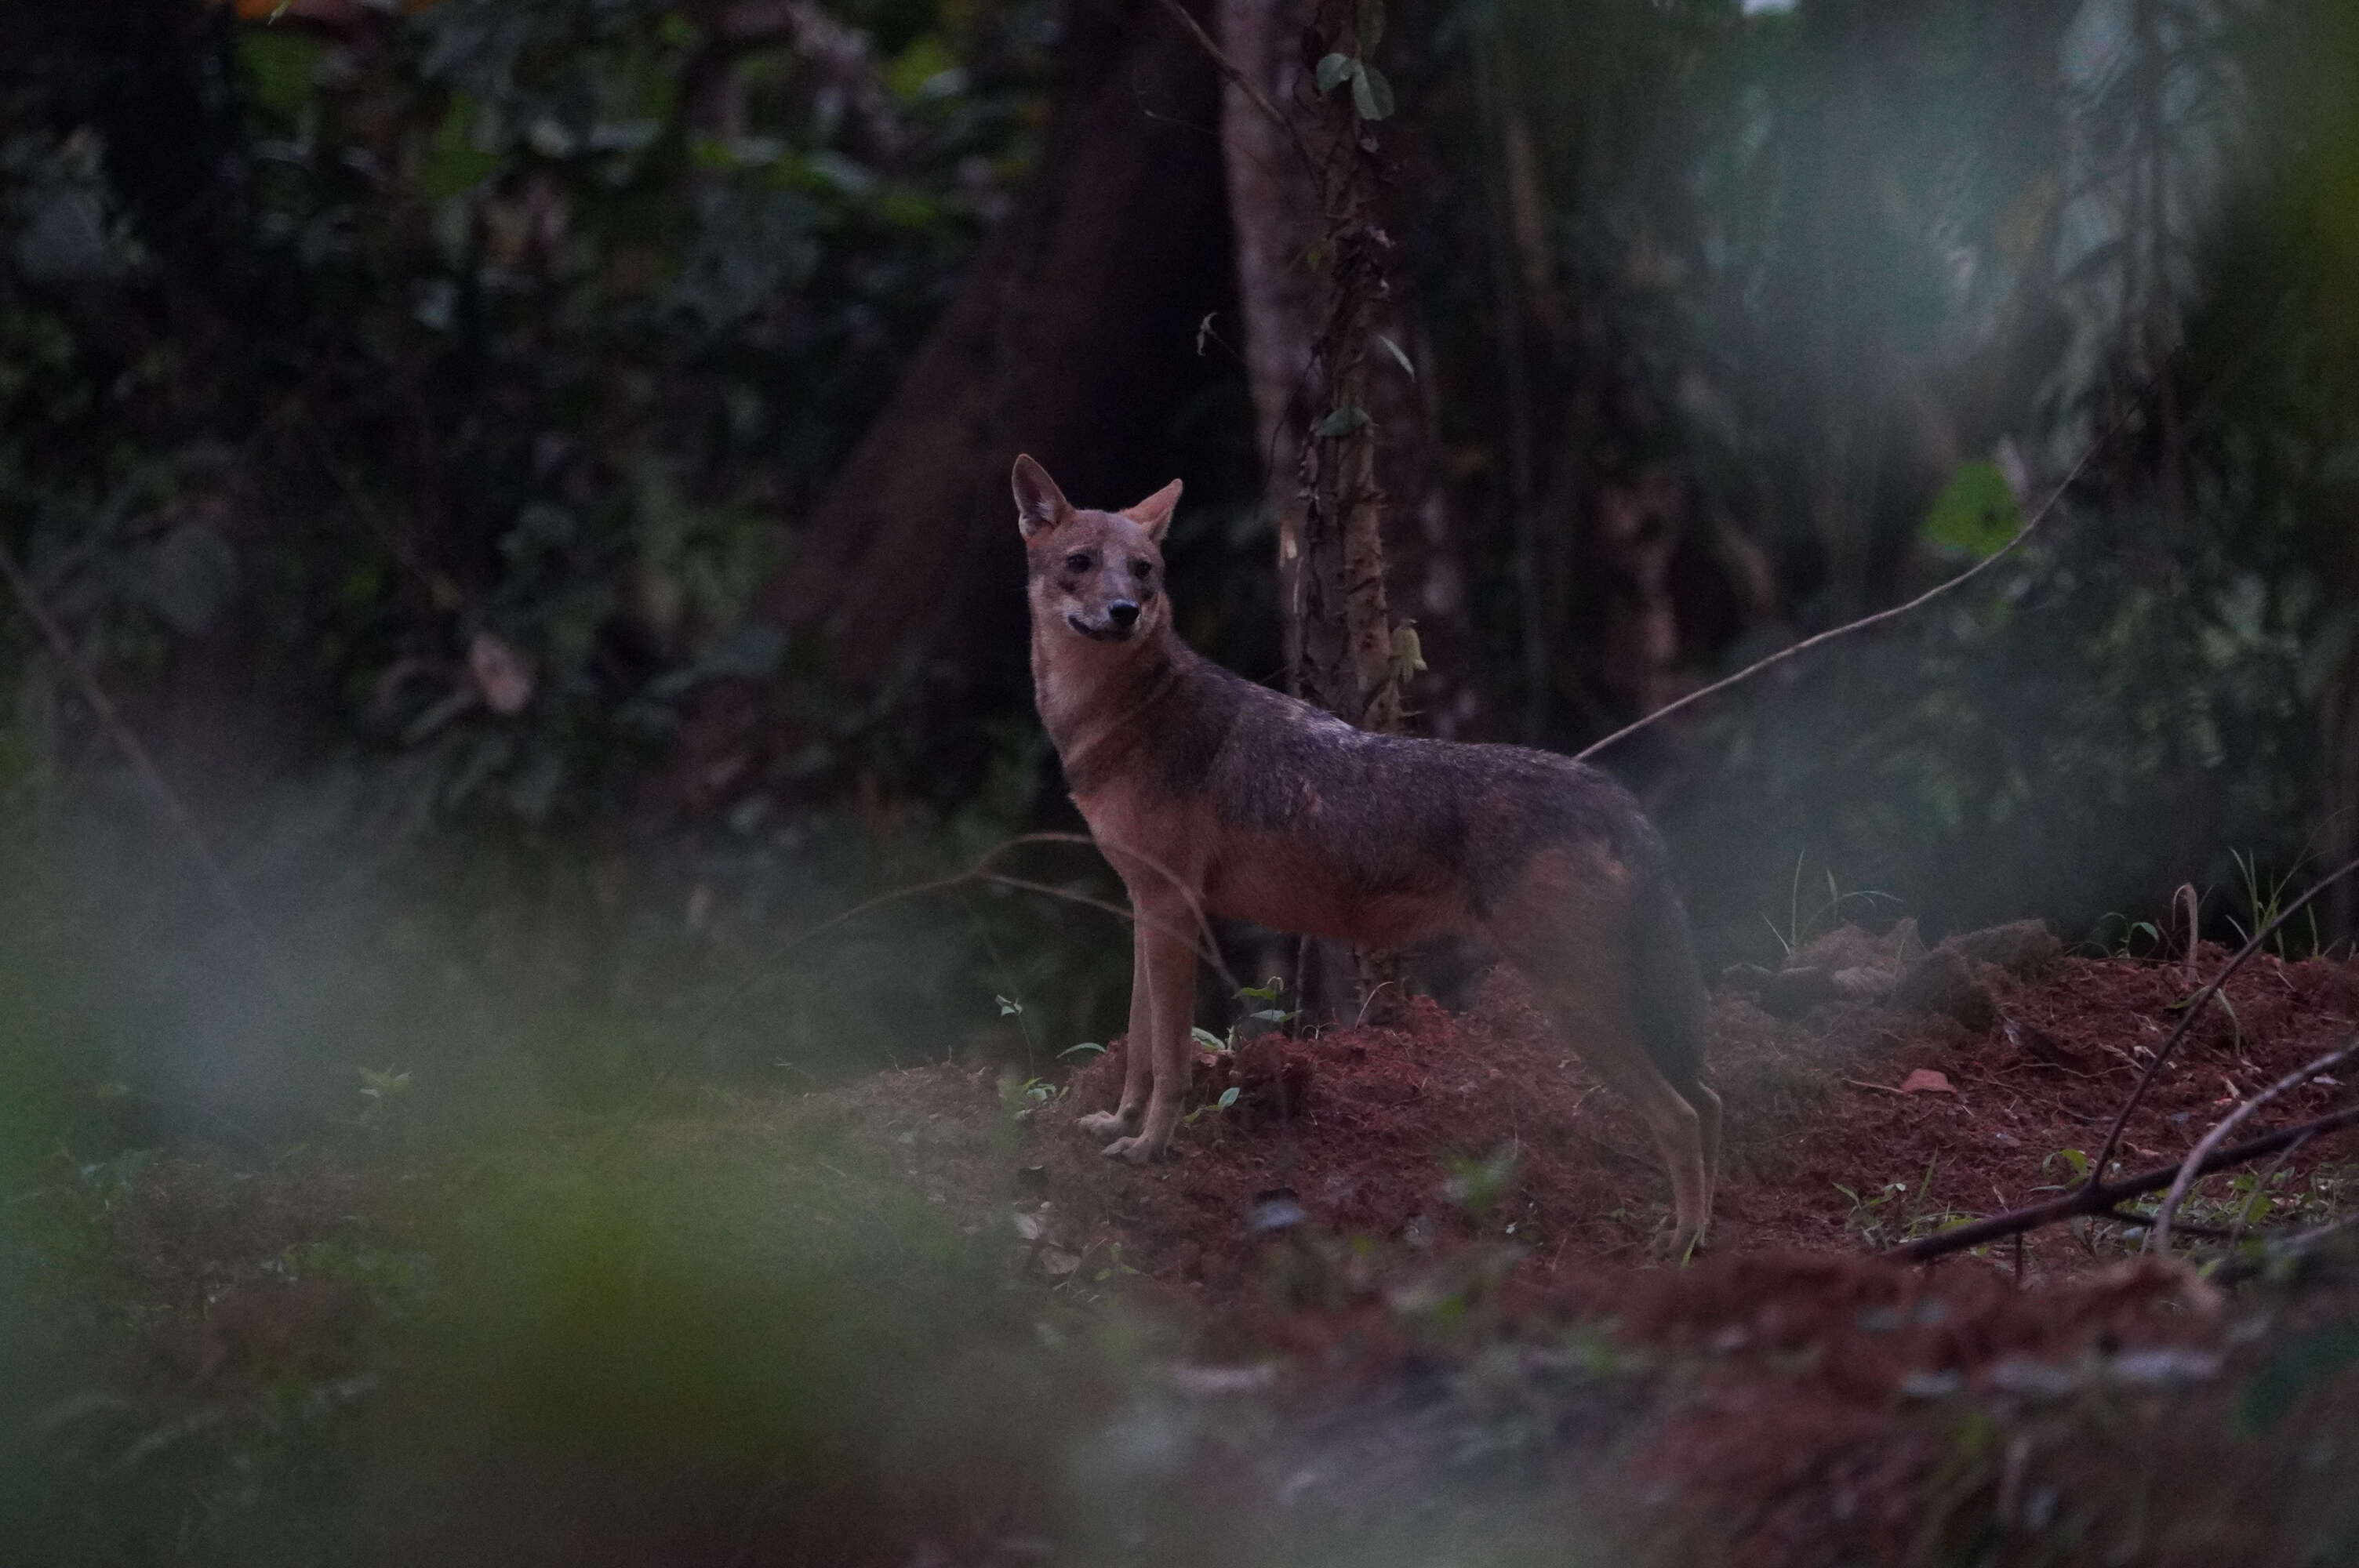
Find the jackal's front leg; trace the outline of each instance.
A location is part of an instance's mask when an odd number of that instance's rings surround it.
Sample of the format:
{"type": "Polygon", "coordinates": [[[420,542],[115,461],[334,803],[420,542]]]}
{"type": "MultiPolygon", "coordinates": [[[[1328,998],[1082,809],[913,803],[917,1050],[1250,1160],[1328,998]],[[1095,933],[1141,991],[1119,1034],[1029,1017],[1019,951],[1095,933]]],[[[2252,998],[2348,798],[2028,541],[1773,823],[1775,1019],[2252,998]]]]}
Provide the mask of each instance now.
{"type": "Polygon", "coordinates": [[[1166,1155],[1188,1087],[1196,961],[1192,927],[1193,913],[1189,906],[1135,902],[1145,984],[1134,987],[1132,1066],[1141,1058],[1137,1047],[1140,995],[1149,998],[1149,1019],[1144,1038],[1150,1042],[1153,1082],[1142,1129],[1133,1135],[1118,1138],[1105,1147],[1104,1154],[1140,1163],[1166,1155]]]}
{"type": "Polygon", "coordinates": [[[1134,919],[1134,970],[1125,1055],[1124,1087],[1116,1110],[1082,1116],[1077,1124],[1084,1135],[1111,1140],[1137,1132],[1145,1113],[1152,1077],[1155,1049],[1146,942],[1147,926],[1143,920],[1134,919]]]}

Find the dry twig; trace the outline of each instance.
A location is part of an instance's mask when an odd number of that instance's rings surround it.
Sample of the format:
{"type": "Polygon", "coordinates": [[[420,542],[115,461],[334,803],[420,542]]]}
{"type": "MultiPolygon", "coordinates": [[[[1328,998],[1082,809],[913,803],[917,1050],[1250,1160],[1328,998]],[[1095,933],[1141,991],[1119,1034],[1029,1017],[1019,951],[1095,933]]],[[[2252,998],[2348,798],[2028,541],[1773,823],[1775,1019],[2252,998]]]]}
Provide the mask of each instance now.
{"type": "Polygon", "coordinates": [[[2205,987],[2185,1001],[2180,1022],[2154,1053],[2114,1119],[2080,1185],[2059,1198],[2000,1215],[1895,1249],[1892,1257],[1921,1261],[2068,1218],[2104,1215],[2125,1199],[2239,1163],[2280,1151],[2299,1141],[2359,1121],[2359,1109],[2342,1111],[2223,1151],[2217,1148],[2218,1138],[2206,1139],[2212,1152],[2198,1151],[2187,1159],[2114,1183],[2104,1183],[2104,1174],[2120,1147],[2127,1122],[2210,1000],[2245,961],[2317,895],[2359,868],[2357,858],[2322,877],[2263,925],[2205,987]]]}
{"type": "Polygon", "coordinates": [[[2262,926],[2208,984],[2185,1003],[2180,1022],[2152,1056],[2115,1119],[2092,1163],[2085,1186],[2093,1187],[2100,1181],[2119,1144],[2130,1119],[2210,1000],[2221,990],[2229,978],[2278,930],[2317,895],[2359,868],[2359,859],[2354,859],[2324,876],[2262,926]]]}
{"type": "Polygon", "coordinates": [[[2359,1056],[2359,1045],[2352,1045],[2322,1056],[2284,1076],[2261,1092],[2245,1099],[2210,1130],[2183,1162],[2148,1231],[2144,1249],[2150,1251],[2167,1251],[2176,1213],[2205,1160],[2241,1122],[2275,1098],[2359,1056]]]}
{"type": "Polygon", "coordinates": [[[777,951],[781,955],[863,914],[892,903],[949,890],[972,881],[994,882],[1095,908],[1123,919],[1142,921],[1173,935],[1185,935],[1200,958],[1212,966],[1233,993],[1239,987],[1235,977],[1223,960],[1207,915],[1181,879],[1163,864],[1132,848],[1119,845],[1120,852],[1169,880],[1188,898],[1197,928],[1190,933],[1088,895],[992,871],[988,869],[1002,854],[1027,843],[1055,842],[1097,847],[1097,841],[1088,835],[1045,831],[1019,835],[993,847],[965,870],[950,876],[886,892],[864,901],[787,941],[777,951]]]}
{"type": "Polygon", "coordinates": [[[258,933],[260,928],[251,910],[192,813],[165,778],[145,745],[121,714],[63,628],[41,603],[28,578],[5,545],[0,545],[0,577],[5,577],[19,605],[82,691],[91,708],[202,869],[224,906],[244,925],[258,933]]]}
{"type": "Polygon", "coordinates": [[[2038,530],[2094,455],[2122,427],[2127,412],[2127,405],[2123,415],[2092,440],[2037,512],[2013,538],[1982,561],[1907,601],[1803,639],[1645,715],[1575,753],[1575,760],[1583,762],[1690,705],[1747,680],[1791,658],[1843,636],[1893,621],[1960,587],[1993,567],[2030,538],[2038,530]]]}
{"type": "MultiPolygon", "coordinates": [[[[779,957],[861,915],[886,905],[981,881],[1046,896],[1092,908],[1123,920],[1144,921],[1155,927],[1180,935],[1179,928],[1091,895],[991,870],[994,863],[1009,850],[1029,843],[1063,843],[1096,847],[1096,840],[1088,835],[1046,831],[1019,835],[992,847],[963,871],[941,878],[886,892],[860,903],[785,941],[772,955],[779,957]]],[[[1191,894],[1188,895],[1197,929],[1185,935],[1200,958],[1211,965],[1233,996],[1241,984],[1222,957],[1208,916],[1191,894]]],[[[773,972],[766,967],[747,975],[715,1003],[703,1021],[690,1032],[691,1040],[700,1039],[773,972]]],[[[1186,884],[1163,864],[1126,848],[1123,852],[1137,859],[1186,892],[1186,884]]]]}
{"type": "MultiPolygon", "coordinates": [[[[2168,1186],[2183,1167],[2185,1162],[2173,1162],[2106,1184],[2080,1187],[2051,1200],[1984,1218],[1892,1248],[1885,1256],[1906,1261],[1926,1261],[2074,1217],[2102,1217],[2124,1201],[2168,1186]]],[[[2293,1143],[2359,1124],[2359,1106],[2310,1120],[2214,1152],[2206,1158],[2195,1173],[2200,1176],[2273,1154],[2293,1143]]]]}
{"type": "Polygon", "coordinates": [[[1271,102],[1260,86],[1246,76],[1178,0],[1162,0],[1163,7],[1190,33],[1221,74],[1245,92],[1256,109],[1285,130],[1295,150],[1316,180],[1320,168],[1303,138],[1299,126],[1271,102]]]}

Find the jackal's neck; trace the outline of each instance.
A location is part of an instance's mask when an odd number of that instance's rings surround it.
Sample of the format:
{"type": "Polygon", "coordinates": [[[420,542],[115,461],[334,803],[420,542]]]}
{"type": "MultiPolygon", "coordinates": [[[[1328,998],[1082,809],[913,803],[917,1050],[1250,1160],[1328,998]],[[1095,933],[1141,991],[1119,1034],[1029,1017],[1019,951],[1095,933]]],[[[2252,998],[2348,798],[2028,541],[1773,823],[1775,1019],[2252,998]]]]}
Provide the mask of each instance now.
{"type": "Polygon", "coordinates": [[[1117,741],[1153,706],[1171,694],[1195,656],[1165,622],[1143,637],[1125,643],[1097,643],[1035,624],[1031,647],[1036,702],[1045,728],[1071,776],[1086,759],[1117,741]]]}

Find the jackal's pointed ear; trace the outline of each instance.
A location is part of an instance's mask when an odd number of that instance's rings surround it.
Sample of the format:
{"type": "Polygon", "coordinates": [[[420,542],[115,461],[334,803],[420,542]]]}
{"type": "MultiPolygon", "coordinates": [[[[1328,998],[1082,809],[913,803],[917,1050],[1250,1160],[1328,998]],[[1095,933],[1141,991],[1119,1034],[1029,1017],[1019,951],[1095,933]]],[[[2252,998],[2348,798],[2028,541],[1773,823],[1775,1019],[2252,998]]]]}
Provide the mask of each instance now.
{"type": "Polygon", "coordinates": [[[1141,525],[1150,540],[1159,546],[1167,530],[1182,489],[1182,481],[1176,479],[1148,498],[1125,509],[1124,514],[1141,525]]]}
{"type": "Polygon", "coordinates": [[[1013,467],[1012,484],[1021,533],[1027,541],[1063,522],[1073,511],[1058,486],[1044,469],[1027,455],[1019,455],[1013,467]]]}

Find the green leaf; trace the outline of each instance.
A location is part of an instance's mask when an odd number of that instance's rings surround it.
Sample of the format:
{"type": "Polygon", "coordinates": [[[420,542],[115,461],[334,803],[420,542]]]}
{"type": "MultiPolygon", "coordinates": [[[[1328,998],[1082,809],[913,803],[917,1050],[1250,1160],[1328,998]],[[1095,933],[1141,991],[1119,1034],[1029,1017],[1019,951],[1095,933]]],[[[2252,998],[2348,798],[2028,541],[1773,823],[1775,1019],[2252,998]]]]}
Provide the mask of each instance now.
{"type": "Polygon", "coordinates": [[[1217,1053],[1225,1052],[1228,1048],[1227,1043],[1220,1037],[1201,1027],[1193,1027],[1190,1033],[1196,1042],[1208,1050],[1217,1053]]]}
{"type": "Polygon", "coordinates": [[[865,165],[840,152],[822,148],[809,154],[802,166],[821,189],[854,200],[864,198],[875,190],[878,181],[876,173],[865,165]]]}
{"type": "Polygon", "coordinates": [[[431,144],[419,174],[419,186],[429,199],[439,201],[474,189],[496,172],[501,161],[498,152],[477,145],[476,128],[483,110],[464,94],[455,95],[434,133],[431,144]]]}
{"type": "Polygon", "coordinates": [[[1363,120],[1373,122],[1387,118],[1394,113],[1396,105],[1394,93],[1386,78],[1374,67],[1361,64],[1353,78],[1353,94],[1355,110],[1363,120]]]}
{"type": "Polygon", "coordinates": [[[1350,434],[1370,424],[1370,417],[1364,410],[1351,405],[1333,409],[1314,427],[1313,436],[1321,438],[1337,438],[1350,434]]]}
{"type": "Polygon", "coordinates": [[[1358,0],[1356,10],[1356,27],[1359,54],[1363,59],[1373,56],[1385,35],[1386,18],[1383,0],[1358,0]]]}
{"type": "Polygon", "coordinates": [[[1218,1107],[1223,1110],[1232,1107],[1239,1097],[1240,1089],[1238,1086],[1231,1086],[1223,1092],[1217,1102],[1218,1107]]]}
{"type": "Polygon", "coordinates": [[[959,60],[940,37],[928,32],[913,39],[880,73],[889,90],[904,103],[913,103],[940,89],[934,85],[959,68],[959,60]]]}
{"type": "Polygon", "coordinates": [[[1378,332],[1375,336],[1376,341],[1412,379],[1416,379],[1416,371],[1412,362],[1403,349],[1388,335],[1378,332]]]}
{"type": "Polygon", "coordinates": [[[312,95],[324,47],[318,38],[300,33],[240,29],[236,49],[255,101],[289,120],[299,114],[312,95]]]}
{"type": "Polygon", "coordinates": [[[1320,59],[1315,69],[1315,80],[1318,91],[1323,95],[1343,81],[1356,77],[1360,63],[1352,57],[1340,53],[1331,52],[1320,59]]]}
{"type": "Polygon", "coordinates": [[[2013,540],[2023,524],[2011,489],[1997,466],[1986,460],[1962,463],[1930,508],[1922,525],[1922,535],[1930,543],[1963,552],[1975,559],[1985,559],[2013,540]]]}

